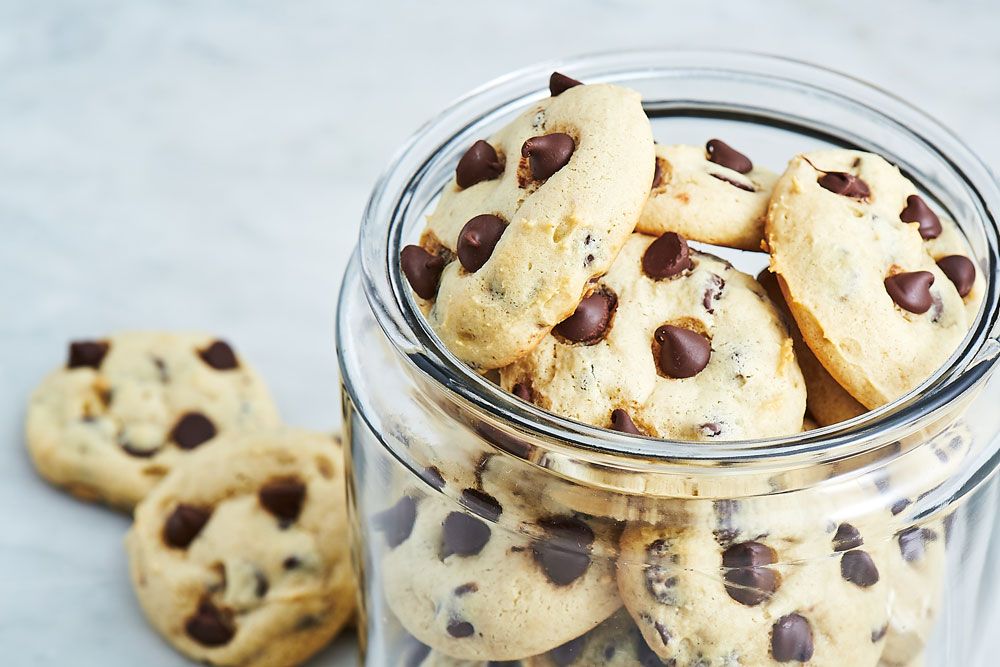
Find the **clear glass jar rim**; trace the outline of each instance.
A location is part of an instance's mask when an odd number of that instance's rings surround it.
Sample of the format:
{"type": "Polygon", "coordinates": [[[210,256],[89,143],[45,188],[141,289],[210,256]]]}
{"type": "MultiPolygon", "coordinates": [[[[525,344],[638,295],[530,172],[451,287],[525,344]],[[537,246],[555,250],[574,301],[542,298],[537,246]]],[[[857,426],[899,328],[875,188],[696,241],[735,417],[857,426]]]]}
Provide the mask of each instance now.
{"type": "MultiPolygon", "coordinates": [[[[933,419],[937,413],[981,384],[992,371],[1000,348],[997,339],[997,281],[1000,198],[997,182],[982,161],[948,129],[909,103],[862,80],[815,65],[770,55],[733,51],[656,50],[607,53],[541,63],[503,76],[465,95],[417,131],[395,156],[375,187],[365,211],[358,251],[365,294],[374,316],[398,353],[443,391],[530,438],[581,454],[585,452],[622,463],[631,457],[642,463],[665,460],[695,465],[733,463],[773,462],[777,459],[833,460],[865,451],[933,419]],[[915,138],[944,159],[964,183],[979,212],[978,218],[987,236],[988,287],[977,322],[953,357],[932,377],[902,398],[850,421],[788,437],[713,443],[662,440],[625,435],[570,420],[517,400],[471,370],[441,345],[416,309],[396,262],[401,239],[401,223],[410,189],[420,183],[428,164],[449,138],[486,113],[509,109],[548,94],[544,83],[553,70],[565,70],[589,80],[619,80],[648,75],[650,71],[707,72],[786,84],[848,100],[915,138]]],[[[351,392],[350,372],[341,360],[342,377],[351,392]]]]}

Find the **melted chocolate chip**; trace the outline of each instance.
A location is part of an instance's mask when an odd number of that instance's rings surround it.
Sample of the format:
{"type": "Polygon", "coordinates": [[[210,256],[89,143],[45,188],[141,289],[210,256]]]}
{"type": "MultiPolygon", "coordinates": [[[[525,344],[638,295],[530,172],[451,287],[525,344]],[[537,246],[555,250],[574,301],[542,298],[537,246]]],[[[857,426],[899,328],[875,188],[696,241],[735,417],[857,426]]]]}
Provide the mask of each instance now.
{"type": "Polygon", "coordinates": [[[457,243],[457,255],[462,266],[470,273],[475,273],[487,262],[493,253],[496,246],[507,227],[507,223],[498,216],[490,214],[484,214],[473,217],[465,224],[459,235],[457,243]]]}
{"type": "Polygon", "coordinates": [[[195,614],[186,621],[185,628],[187,635],[203,646],[214,647],[226,645],[231,641],[235,634],[231,613],[224,612],[207,600],[202,600],[195,614]]]}
{"type": "Polygon", "coordinates": [[[566,667],[572,664],[582,655],[587,642],[587,636],[583,635],[568,642],[549,651],[548,656],[551,661],[559,667],[566,667]]]}
{"type": "Polygon", "coordinates": [[[617,305],[617,298],[615,294],[605,289],[599,289],[590,294],[581,301],[572,315],[558,324],[554,329],[555,333],[570,342],[590,345],[598,342],[604,338],[610,327],[611,321],[617,305]]]}
{"type": "Polygon", "coordinates": [[[964,298],[969,294],[974,284],[976,276],[975,264],[965,256],[959,255],[951,255],[942,258],[937,261],[937,265],[955,286],[960,296],[964,298]]]}
{"type": "Polygon", "coordinates": [[[581,82],[558,72],[554,72],[550,75],[549,84],[549,89],[552,97],[556,97],[570,88],[584,84],[581,82]]]}
{"type": "Polygon", "coordinates": [[[702,304],[707,312],[714,315],[714,302],[721,298],[725,285],[725,280],[720,276],[714,273],[709,275],[709,280],[705,288],[702,299],[702,304]]]}
{"type": "Polygon", "coordinates": [[[403,496],[394,506],[375,515],[373,519],[374,525],[383,533],[390,548],[395,548],[407,540],[412,531],[416,517],[416,502],[411,496],[403,496]]]}
{"type": "Polygon", "coordinates": [[[611,414],[611,428],[619,432],[638,435],[642,435],[642,432],[637,428],[628,412],[622,409],[614,409],[611,414]]]}
{"type": "Polygon", "coordinates": [[[513,394],[522,400],[529,403],[533,402],[533,392],[530,383],[526,382],[519,382],[514,385],[512,389],[513,394]]]}
{"type": "Polygon", "coordinates": [[[198,354],[205,363],[214,369],[219,370],[230,370],[238,368],[239,364],[235,354],[231,346],[223,341],[217,340],[204,349],[198,351],[198,354]]]}
{"type": "Polygon", "coordinates": [[[930,287],[934,282],[934,275],[927,271],[918,271],[897,274],[886,278],[884,282],[886,290],[893,302],[901,308],[913,313],[920,314],[927,312],[933,303],[933,297],[930,291],[930,287]]]}
{"type": "Polygon", "coordinates": [[[749,173],[753,168],[751,160],[724,142],[718,139],[710,139],[706,145],[706,149],[709,161],[743,174],[749,173]]]}
{"type": "Polygon", "coordinates": [[[298,480],[292,479],[283,479],[270,482],[260,489],[258,496],[260,503],[267,511],[284,522],[293,523],[300,514],[306,495],[306,486],[298,480]]]}
{"type": "Polygon", "coordinates": [[[863,588],[869,587],[879,582],[879,572],[874,562],[868,553],[859,549],[854,549],[843,554],[841,561],[841,574],[845,580],[863,588]]]}
{"type": "Polygon", "coordinates": [[[692,267],[692,262],[688,245],[685,239],[677,233],[671,232],[666,232],[649,245],[643,255],[642,262],[642,267],[645,274],[655,280],[670,278],[675,276],[692,267]]]}
{"type": "Polygon", "coordinates": [[[402,271],[416,294],[424,299],[433,299],[437,292],[441,275],[445,265],[444,259],[429,252],[420,246],[408,245],[401,251],[401,263],[402,271]]]}
{"type": "Polygon", "coordinates": [[[844,172],[828,172],[819,177],[817,181],[820,186],[829,191],[844,196],[857,199],[865,199],[871,194],[867,184],[861,179],[855,175],[844,172]]]}
{"type": "Polygon", "coordinates": [[[757,191],[754,186],[740,182],[721,174],[710,173],[711,176],[719,180],[727,183],[735,187],[744,191],[753,193],[757,191]]]}
{"type": "Polygon", "coordinates": [[[812,658],[814,649],[812,629],[808,620],[799,614],[793,613],[777,619],[772,628],[771,647],[772,655],[777,662],[788,662],[795,661],[806,662],[812,658]]]}
{"type": "Polygon", "coordinates": [[[546,180],[568,163],[575,149],[575,143],[572,137],[564,133],[555,133],[528,138],[522,146],[522,157],[528,159],[531,175],[534,180],[539,181],[546,180]]]}
{"type": "Polygon", "coordinates": [[[590,565],[590,551],[595,535],[589,526],[578,519],[570,517],[552,517],[538,521],[539,525],[546,533],[546,537],[534,543],[532,547],[534,558],[550,581],[558,586],[567,586],[584,574],[590,565]]]}
{"type": "Polygon", "coordinates": [[[776,555],[773,549],[761,543],[752,541],[734,544],[722,553],[722,563],[725,568],[729,568],[724,575],[727,592],[732,599],[747,606],[756,606],[772,595],[780,587],[780,575],[771,568],[762,567],[776,562],[776,555]]]}
{"type": "Polygon", "coordinates": [[[199,446],[217,435],[217,431],[213,422],[204,415],[196,412],[190,412],[183,415],[174,426],[170,434],[170,440],[183,449],[189,450],[199,446]]]}
{"type": "Polygon", "coordinates": [[[651,185],[651,189],[655,189],[659,187],[662,183],[663,174],[663,170],[659,159],[654,159],[654,172],[652,181],[651,185]]]}
{"type": "Polygon", "coordinates": [[[932,239],[938,237],[943,231],[940,219],[919,195],[910,195],[906,201],[906,205],[900,214],[900,219],[904,222],[910,223],[917,222],[920,236],[925,239],[932,239]]]}
{"type": "Polygon", "coordinates": [[[833,547],[836,552],[842,552],[857,548],[863,545],[863,539],[858,529],[848,523],[841,523],[838,528],[833,538],[833,547]]]}
{"type": "Polygon", "coordinates": [[[912,527],[902,531],[896,535],[901,554],[904,560],[908,562],[916,562],[922,559],[924,555],[927,543],[937,539],[936,533],[930,529],[917,527],[912,527]]]}
{"type": "Polygon", "coordinates": [[[482,521],[463,512],[450,512],[443,523],[443,535],[442,558],[446,558],[451,555],[468,556],[478,554],[490,539],[491,531],[488,525],[482,521]]]}
{"type": "Polygon", "coordinates": [[[504,167],[495,149],[486,141],[478,140],[469,148],[459,161],[456,170],[456,182],[459,188],[465,189],[481,182],[495,179],[503,173],[504,167]]]}
{"type": "Polygon", "coordinates": [[[68,369],[87,367],[95,369],[99,369],[109,349],[109,343],[105,341],[75,341],[70,343],[67,364],[68,369]]]}
{"type": "Polygon", "coordinates": [[[471,623],[457,619],[453,619],[448,622],[447,631],[453,638],[467,638],[475,633],[474,627],[471,623]]]}
{"type": "Polygon", "coordinates": [[[671,325],[665,325],[658,328],[654,335],[654,341],[660,345],[656,361],[660,370],[669,377],[676,378],[688,378],[696,375],[708,365],[711,354],[711,344],[705,336],[691,330],[671,325]]]}
{"type": "Polygon", "coordinates": [[[502,514],[502,506],[496,498],[480,490],[470,488],[462,491],[461,498],[461,503],[476,514],[493,522],[496,522],[502,514]]]}
{"type": "Polygon", "coordinates": [[[172,547],[183,549],[187,548],[199,534],[211,516],[211,511],[204,508],[181,503],[177,506],[167,519],[164,526],[163,537],[166,544],[172,547]]]}

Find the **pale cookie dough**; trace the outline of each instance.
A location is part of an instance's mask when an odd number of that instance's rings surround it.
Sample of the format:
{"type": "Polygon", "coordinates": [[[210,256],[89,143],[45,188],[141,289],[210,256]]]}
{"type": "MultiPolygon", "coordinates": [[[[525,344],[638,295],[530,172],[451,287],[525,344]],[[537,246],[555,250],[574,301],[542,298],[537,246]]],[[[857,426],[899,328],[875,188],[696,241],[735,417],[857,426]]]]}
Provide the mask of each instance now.
{"type": "Polygon", "coordinates": [[[723,159],[721,164],[713,160],[707,146],[672,145],[656,147],[658,180],[654,178],[654,186],[637,225],[637,231],[655,235],[668,231],[677,232],[691,240],[754,251],[761,251],[767,206],[778,175],[764,168],[752,166],[749,160],[738,154],[739,158],[723,159]]]}
{"type": "Polygon", "coordinates": [[[71,344],[67,365],[48,376],[32,395],[26,418],[26,441],[35,466],[44,478],[81,498],[100,501],[129,510],[182,459],[194,448],[214,446],[214,436],[236,430],[276,426],[279,418],[268,391],[256,372],[225,343],[207,335],[170,333],[122,333],[96,341],[82,341],[71,344]]]}
{"type": "Polygon", "coordinates": [[[925,239],[925,246],[928,252],[935,261],[940,263],[943,258],[958,256],[968,259],[974,271],[974,277],[969,286],[969,290],[963,298],[967,312],[967,317],[970,327],[975,321],[985,294],[986,284],[983,272],[975,260],[968,242],[954,221],[946,217],[940,217],[941,233],[933,238],[925,239]]]}
{"type": "Polygon", "coordinates": [[[622,610],[593,630],[543,655],[527,659],[523,664],[528,667],[667,667],[649,647],[626,610],[622,610]]]}
{"type": "Polygon", "coordinates": [[[800,514],[796,532],[786,530],[770,516],[758,516],[735,501],[710,503],[696,503],[686,519],[659,526],[632,524],[622,533],[618,580],[623,601],[651,647],[667,664],[730,667],[741,665],[768,666],[794,662],[816,667],[874,667],[880,658],[890,596],[884,578],[887,542],[877,529],[869,530],[831,521],[815,506],[800,514]]]}
{"type": "Polygon", "coordinates": [[[766,235],[771,254],[770,270],[778,275],[784,295],[804,338],[823,365],[854,398],[871,409],[897,399],[932,375],[961,342],[968,327],[965,307],[955,287],[929,255],[915,223],[902,222],[899,214],[914,186],[880,156],[855,151],[826,150],[795,157],[775,187],[768,215],[766,235]]]}
{"type": "Polygon", "coordinates": [[[339,441],[331,436],[285,429],[225,436],[212,446],[185,458],[136,508],[135,522],[126,539],[133,588],[150,623],[180,652],[205,664],[239,667],[285,666],[299,664],[326,644],[351,619],[355,606],[355,591],[350,561],[343,454],[339,441]]]}
{"type": "Polygon", "coordinates": [[[529,355],[501,371],[502,387],[558,414],[587,423],[667,439],[708,440],[751,439],[795,434],[801,430],[806,398],[804,384],[786,328],[761,287],[753,279],[712,255],[687,250],[686,243],[671,234],[660,239],[636,233],[627,243],[610,271],[598,282],[572,318],[561,324],[529,355]],[[660,274],[664,265],[678,271],[669,277],[653,278],[649,271],[660,274]],[[666,324],[678,338],[659,340],[666,324]]]}
{"type": "Polygon", "coordinates": [[[424,301],[430,325],[454,355],[482,370],[507,365],[536,345],[554,325],[573,312],[592,278],[605,273],[633,228],[648,194],[654,166],[652,134],[637,93],[611,85],[578,85],[534,105],[488,142],[477,143],[463,159],[456,180],[447,185],[423,235],[424,250],[410,246],[402,252],[403,270],[424,301]]]}

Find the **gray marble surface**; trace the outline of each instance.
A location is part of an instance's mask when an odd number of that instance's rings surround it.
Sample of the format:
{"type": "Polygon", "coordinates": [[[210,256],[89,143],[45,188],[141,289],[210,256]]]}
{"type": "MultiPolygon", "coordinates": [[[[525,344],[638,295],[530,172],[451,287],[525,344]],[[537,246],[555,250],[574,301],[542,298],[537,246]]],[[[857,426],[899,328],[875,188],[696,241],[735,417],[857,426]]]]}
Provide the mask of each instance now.
{"type": "MultiPolygon", "coordinates": [[[[63,357],[66,339],[128,328],[206,329],[228,335],[262,369],[289,423],[329,430],[340,421],[332,323],[337,290],[369,189],[396,147],[435,111],[472,86],[535,60],[616,48],[697,46],[774,52],[824,64],[866,78],[912,101],[954,128],[995,167],[1000,164],[1000,40],[1000,5],[992,2],[924,2],[836,3],[795,0],[750,3],[534,2],[475,3],[298,1],[136,2],[132,0],[0,0],[0,436],[0,661],[7,665],[185,665],[146,627],[128,589],[120,540],[128,524],[124,517],[70,500],[35,478],[23,448],[23,406],[32,386],[63,357]]],[[[350,642],[341,642],[320,664],[352,665],[350,642]]]]}

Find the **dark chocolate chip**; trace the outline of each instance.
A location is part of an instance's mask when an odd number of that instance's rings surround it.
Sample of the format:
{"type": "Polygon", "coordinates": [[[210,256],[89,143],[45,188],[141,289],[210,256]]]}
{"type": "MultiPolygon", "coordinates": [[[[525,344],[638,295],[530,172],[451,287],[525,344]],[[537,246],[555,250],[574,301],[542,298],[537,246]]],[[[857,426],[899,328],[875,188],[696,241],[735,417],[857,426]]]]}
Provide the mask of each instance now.
{"type": "Polygon", "coordinates": [[[531,386],[529,382],[519,382],[514,385],[512,389],[513,394],[522,400],[529,403],[533,402],[533,394],[531,386]]]}
{"type": "Polygon", "coordinates": [[[753,165],[750,159],[724,142],[718,139],[710,139],[706,145],[706,150],[708,154],[708,159],[712,162],[743,174],[749,173],[753,169],[753,165]]]}
{"type": "Polygon", "coordinates": [[[777,662],[789,662],[793,661],[806,662],[812,658],[814,649],[812,628],[808,620],[799,614],[793,613],[777,619],[772,628],[771,647],[772,655],[777,662]]]}
{"type": "Polygon", "coordinates": [[[424,473],[422,477],[429,485],[438,490],[442,490],[445,485],[445,481],[442,475],[438,469],[434,467],[429,467],[424,469],[424,473]]]}
{"type": "Polygon", "coordinates": [[[912,502],[908,499],[904,498],[898,500],[894,502],[890,508],[891,514],[895,516],[903,512],[912,502]]]}
{"type": "Polygon", "coordinates": [[[955,286],[960,296],[964,298],[969,294],[974,284],[976,276],[975,266],[972,261],[962,255],[952,255],[941,258],[937,261],[937,265],[955,286]]]}
{"type": "Polygon", "coordinates": [[[668,376],[674,378],[688,378],[696,375],[708,365],[711,354],[711,343],[705,336],[691,330],[671,325],[663,325],[657,329],[654,335],[655,342],[659,344],[659,353],[656,361],[661,371],[668,376]]]}
{"type": "Polygon", "coordinates": [[[904,222],[911,223],[915,222],[919,225],[918,230],[923,239],[932,239],[938,237],[943,231],[940,220],[933,210],[929,207],[919,195],[910,195],[906,201],[906,205],[900,214],[900,219],[904,222]]]}
{"type": "Polygon", "coordinates": [[[484,140],[478,140],[468,149],[459,161],[456,170],[456,181],[459,188],[465,189],[481,182],[495,179],[503,173],[504,167],[494,147],[484,140]]]}
{"type": "Polygon", "coordinates": [[[887,277],[884,282],[886,290],[893,302],[905,310],[918,314],[922,314],[929,310],[933,302],[933,297],[930,291],[930,287],[934,282],[934,275],[927,271],[918,271],[901,273],[887,277]]]}
{"type": "Polygon", "coordinates": [[[488,525],[481,520],[464,513],[455,511],[448,514],[443,524],[442,559],[454,554],[461,556],[469,556],[478,554],[490,539],[491,531],[488,525]]]}
{"type": "Polygon", "coordinates": [[[299,568],[302,564],[301,560],[296,556],[292,555],[285,558],[282,564],[284,570],[293,570],[299,568]]]}
{"type": "Polygon", "coordinates": [[[474,582],[468,582],[470,583],[463,584],[455,588],[453,592],[456,597],[461,597],[468,594],[478,592],[479,589],[477,584],[474,582]]]}
{"type": "Polygon", "coordinates": [[[255,594],[257,598],[263,598],[267,593],[269,589],[269,581],[262,571],[257,570],[254,572],[255,580],[255,594]]]}
{"type": "Polygon", "coordinates": [[[744,191],[753,193],[757,191],[754,186],[740,182],[721,174],[710,173],[711,176],[719,180],[727,183],[744,191]]]}
{"type": "Polygon", "coordinates": [[[780,587],[780,575],[772,569],[763,566],[776,563],[776,555],[773,549],[761,543],[751,541],[732,545],[721,554],[723,567],[728,568],[724,575],[727,592],[732,599],[747,606],[756,606],[772,595],[780,587]]]}
{"type": "Polygon", "coordinates": [[[460,502],[467,508],[471,510],[476,514],[493,522],[496,522],[502,514],[502,506],[494,497],[482,491],[475,489],[469,488],[462,491],[460,502]]]}
{"type": "Polygon", "coordinates": [[[615,294],[605,289],[599,289],[590,294],[581,301],[572,315],[558,324],[554,329],[555,333],[568,341],[576,343],[593,344],[603,339],[610,327],[611,321],[617,305],[617,298],[615,294]]]}
{"type": "Polygon", "coordinates": [[[872,644],[880,642],[886,636],[888,629],[888,622],[886,624],[880,627],[873,630],[871,634],[871,640],[872,644]]]}
{"type": "Polygon", "coordinates": [[[539,520],[539,526],[546,532],[546,537],[534,543],[532,547],[534,558],[550,581],[558,586],[567,586],[584,574],[590,565],[590,552],[594,537],[592,529],[577,518],[569,517],[552,517],[539,520]]]}
{"type": "Polygon", "coordinates": [[[647,559],[648,564],[645,571],[646,585],[647,590],[658,603],[665,605],[676,606],[678,602],[677,594],[675,588],[678,582],[675,569],[668,568],[661,564],[666,561],[674,562],[677,556],[671,553],[670,545],[666,540],[658,539],[649,544],[646,549],[647,559]]]}
{"type": "Polygon", "coordinates": [[[453,619],[448,622],[447,629],[448,634],[455,638],[465,638],[474,634],[475,632],[474,626],[469,622],[453,619]]]}
{"type": "Polygon", "coordinates": [[[659,159],[658,158],[654,160],[654,172],[651,187],[651,189],[655,189],[659,187],[662,183],[663,174],[663,170],[659,159]]]}
{"type": "Polygon", "coordinates": [[[198,351],[200,358],[209,366],[217,370],[229,370],[238,368],[239,364],[236,356],[231,346],[227,343],[221,340],[217,340],[206,348],[198,351]]]}
{"type": "Polygon", "coordinates": [[[549,84],[550,93],[552,97],[556,97],[570,88],[581,85],[581,82],[558,72],[554,72],[550,75],[549,84]]]}
{"type": "Polygon", "coordinates": [[[628,412],[622,409],[614,409],[611,414],[611,428],[619,432],[638,435],[642,435],[642,432],[637,428],[628,412]]]}
{"type": "Polygon", "coordinates": [[[705,288],[702,299],[702,305],[710,314],[714,314],[714,302],[721,298],[725,285],[725,280],[720,276],[714,273],[709,276],[708,283],[705,288]]]}
{"type": "Polygon", "coordinates": [[[577,659],[581,657],[585,648],[587,641],[587,635],[581,635],[581,636],[571,640],[549,651],[548,656],[552,663],[560,667],[566,667],[574,663],[577,659]]]}
{"type": "Polygon", "coordinates": [[[401,252],[401,266],[404,274],[415,293],[423,299],[433,299],[437,292],[440,279],[445,263],[443,258],[429,252],[420,246],[408,245],[401,252]]]}
{"type": "Polygon", "coordinates": [[[564,133],[554,133],[532,137],[526,140],[522,147],[522,157],[528,159],[532,178],[537,181],[542,181],[547,179],[566,165],[569,161],[575,149],[575,143],[572,137],[564,133]]]}
{"type": "Polygon", "coordinates": [[[294,522],[299,516],[306,497],[306,487],[301,481],[294,479],[280,479],[269,482],[260,490],[258,495],[260,503],[267,511],[284,522],[294,522]]]}
{"type": "Polygon", "coordinates": [[[141,449],[126,441],[120,443],[121,449],[131,456],[139,458],[150,458],[157,454],[160,448],[141,449]]]}
{"type": "Polygon", "coordinates": [[[395,548],[407,540],[412,531],[416,517],[416,502],[411,496],[403,496],[394,506],[375,515],[373,522],[384,535],[390,548],[395,548]]]}
{"type": "Polygon", "coordinates": [[[915,562],[921,560],[924,555],[927,543],[937,539],[937,535],[930,529],[918,527],[912,527],[902,531],[897,534],[897,539],[901,554],[904,560],[908,562],[915,562]]]}
{"type": "Polygon", "coordinates": [[[817,182],[822,187],[836,194],[857,199],[864,199],[870,196],[870,191],[868,185],[861,179],[855,175],[844,172],[828,172],[819,177],[817,182]]]}
{"type": "Polygon", "coordinates": [[[833,547],[836,552],[842,552],[857,548],[863,545],[863,539],[857,528],[850,524],[845,522],[840,524],[833,538],[833,547]]]}
{"type": "Polygon", "coordinates": [[[854,549],[843,554],[841,561],[841,574],[845,580],[863,588],[869,587],[879,582],[879,573],[877,567],[869,554],[861,549],[854,549]]]}
{"type": "Polygon", "coordinates": [[[105,341],[75,341],[70,343],[67,365],[69,369],[87,367],[95,369],[99,369],[109,349],[109,343],[105,341]]]}
{"type": "Polygon", "coordinates": [[[190,412],[183,415],[174,426],[170,434],[170,440],[183,449],[192,449],[199,446],[217,435],[217,431],[213,422],[204,415],[196,412],[190,412]]]}
{"type": "Polygon", "coordinates": [[[177,506],[167,519],[164,526],[163,537],[166,544],[172,547],[183,549],[187,548],[190,544],[199,534],[211,516],[211,511],[204,508],[181,503],[177,506]]]}
{"type": "Polygon", "coordinates": [[[457,255],[462,266],[470,273],[475,273],[489,260],[496,246],[507,227],[507,223],[498,216],[490,214],[482,214],[474,217],[465,224],[459,235],[457,243],[457,255]]]}
{"type": "Polygon", "coordinates": [[[643,255],[642,262],[642,268],[646,275],[655,280],[673,277],[691,268],[692,262],[688,245],[685,239],[679,234],[672,232],[666,232],[649,245],[643,255]]]}
{"type": "Polygon", "coordinates": [[[195,641],[204,646],[215,647],[226,645],[231,641],[235,634],[235,630],[230,613],[220,610],[208,600],[202,600],[195,614],[188,619],[185,625],[186,633],[195,641]]]}

